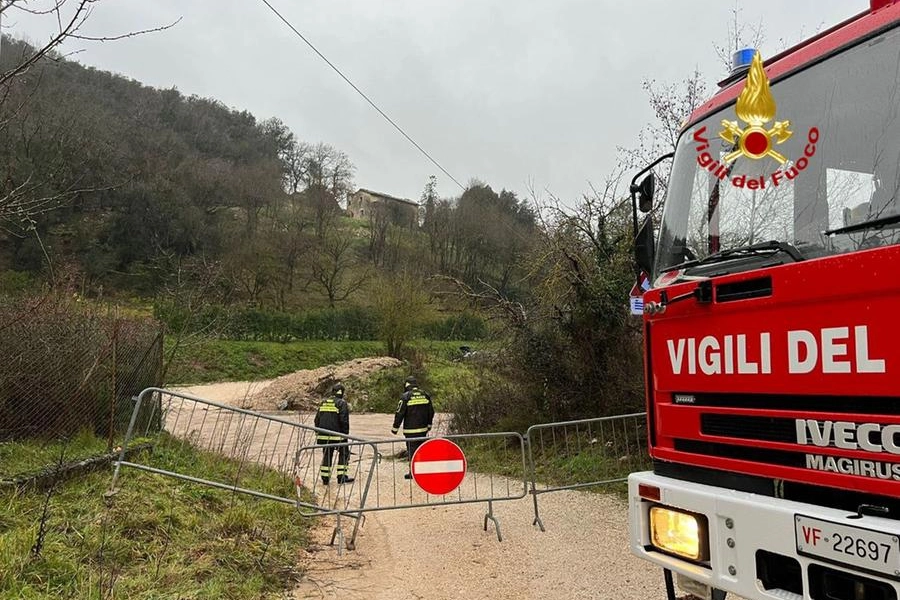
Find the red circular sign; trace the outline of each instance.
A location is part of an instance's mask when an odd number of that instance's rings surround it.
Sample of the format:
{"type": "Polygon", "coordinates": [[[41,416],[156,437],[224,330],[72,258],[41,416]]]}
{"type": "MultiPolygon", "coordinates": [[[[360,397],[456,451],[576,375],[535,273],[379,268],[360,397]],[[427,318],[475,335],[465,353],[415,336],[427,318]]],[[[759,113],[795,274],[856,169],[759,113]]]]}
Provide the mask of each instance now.
{"type": "Polygon", "coordinates": [[[767,135],[760,131],[752,130],[745,135],[744,144],[746,151],[754,157],[760,157],[766,154],[770,147],[770,141],[767,135]]]}
{"type": "Polygon", "coordinates": [[[465,476],[467,465],[465,457],[460,447],[451,441],[441,438],[429,439],[421,444],[414,454],[411,460],[411,471],[413,479],[423,491],[435,495],[442,495],[450,493],[458,487],[465,476]]]}

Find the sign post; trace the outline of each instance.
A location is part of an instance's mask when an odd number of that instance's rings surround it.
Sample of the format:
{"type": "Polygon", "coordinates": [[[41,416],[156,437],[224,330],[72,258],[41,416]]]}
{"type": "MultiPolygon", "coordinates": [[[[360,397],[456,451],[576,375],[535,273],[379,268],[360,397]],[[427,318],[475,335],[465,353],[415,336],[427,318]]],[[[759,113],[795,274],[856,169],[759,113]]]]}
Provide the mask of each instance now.
{"type": "Polygon", "coordinates": [[[460,447],[452,441],[441,438],[429,439],[421,444],[414,454],[411,460],[411,468],[412,478],[423,491],[433,495],[444,495],[453,491],[460,485],[464,478],[467,466],[466,459],[460,447]]]}

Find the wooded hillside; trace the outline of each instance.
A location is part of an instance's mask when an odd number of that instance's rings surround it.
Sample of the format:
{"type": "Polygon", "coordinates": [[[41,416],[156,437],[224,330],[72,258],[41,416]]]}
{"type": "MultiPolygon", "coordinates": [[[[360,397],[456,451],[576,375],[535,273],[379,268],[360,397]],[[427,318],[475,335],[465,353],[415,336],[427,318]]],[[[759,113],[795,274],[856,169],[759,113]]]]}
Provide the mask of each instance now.
{"type": "MultiPolygon", "coordinates": [[[[0,286],[8,292],[39,285],[66,286],[89,298],[138,299],[177,332],[211,333],[233,339],[284,341],[295,339],[381,339],[390,354],[403,357],[412,338],[464,339],[484,336],[486,317],[498,351],[485,354],[479,381],[448,398],[460,429],[521,428],[540,419],[593,416],[641,408],[640,327],[627,313],[627,292],[633,281],[630,210],[619,170],[571,207],[552,198],[540,204],[474,180],[455,198],[439,198],[434,177],[422,183],[418,224],[396,225],[389,208],[374,209],[363,219],[350,219],[342,209],[347,195],[357,188],[351,157],[324,143],[305,141],[277,118],[262,119],[211,100],[160,90],[57,57],[43,59],[0,89],[0,286]]],[[[652,102],[662,123],[679,123],[697,95],[672,91],[673,102],[652,102]]],[[[33,51],[25,44],[9,40],[4,47],[0,73],[33,51]]],[[[628,168],[648,162],[644,146],[624,157],[628,168]]]]}
{"type": "MultiPolygon", "coordinates": [[[[326,144],[305,142],[277,118],[262,120],[213,100],[145,86],[141,83],[57,57],[44,60],[12,81],[0,106],[0,183],[4,194],[20,202],[19,210],[2,211],[4,233],[0,237],[0,263],[9,282],[22,280],[22,272],[34,279],[68,277],[84,295],[156,297],[177,288],[200,286],[208,302],[278,310],[368,303],[380,280],[404,270],[422,278],[441,273],[474,283],[483,280],[504,291],[515,291],[517,262],[536,223],[530,209],[510,192],[499,193],[476,181],[457,199],[436,198],[434,182],[423,182],[421,227],[394,227],[387,211],[355,223],[342,215],[345,195],[354,189],[354,167],[348,155],[326,144]]],[[[0,73],[34,50],[24,43],[6,39],[0,73]]]]}

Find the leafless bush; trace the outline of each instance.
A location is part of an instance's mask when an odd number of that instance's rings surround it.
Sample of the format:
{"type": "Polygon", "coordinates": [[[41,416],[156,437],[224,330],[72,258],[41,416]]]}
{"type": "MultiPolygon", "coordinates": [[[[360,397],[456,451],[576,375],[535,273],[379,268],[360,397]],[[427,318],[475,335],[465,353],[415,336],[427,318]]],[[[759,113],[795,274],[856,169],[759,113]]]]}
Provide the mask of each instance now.
{"type": "Polygon", "coordinates": [[[23,300],[0,299],[0,441],[35,438],[46,440],[66,439],[86,431],[107,440],[110,448],[116,436],[127,426],[132,406],[131,400],[141,389],[158,383],[161,368],[162,338],[160,328],[150,320],[119,316],[115,310],[89,305],[76,296],[61,294],[23,300]]]}

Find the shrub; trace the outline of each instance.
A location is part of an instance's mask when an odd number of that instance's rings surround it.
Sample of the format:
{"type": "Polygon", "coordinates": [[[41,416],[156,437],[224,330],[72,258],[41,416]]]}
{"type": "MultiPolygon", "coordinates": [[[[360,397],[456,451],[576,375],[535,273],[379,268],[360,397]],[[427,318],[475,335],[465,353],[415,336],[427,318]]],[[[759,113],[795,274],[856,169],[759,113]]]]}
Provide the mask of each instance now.
{"type": "Polygon", "coordinates": [[[191,315],[189,311],[172,302],[157,302],[154,307],[154,316],[163,322],[171,332],[191,334],[201,333],[210,337],[240,341],[285,342],[303,340],[371,340],[375,338],[374,318],[370,311],[356,307],[310,311],[298,313],[289,313],[256,309],[239,309],[209,305],[191,315]]]}
{"type": "Polygon", "coordinates": [[[440,320],[430,321],[421,327],[422,337],[433,340],[480,340],[485,338],[488,334],[486,323],[480,316],[467,312],[456,315],[452,315],[440,320]]]}
{"type": "Polygon", "coordinates": [[[422,338],[433,340],[480,340],[487,336],[487,326],[482,318],[470,312],[434,319],[418,317],[410,320],[402,314],[408,307],[401,295],[390,302],[382,302],[390,307],[373,308],[351,307],[305,311],[295,313],[206,305],[191,314],[189,310],[172,301],[159,301],[154,306],[154,317],[164,323],[169,332],[191,334],[200,333],[209,337],[239,341],[289,342],[307,340],[366,341],[378,339],[380,331],[383,336],[389,329],[394,335],[403,328],[404,345],[409,339],[422,338]],[[396,320],[386,320],[388,314],[396,316],[396,320]]]}
{"type": "Polygon", "coordinates": [[[158,325],[149,320],[116,318],[112,313],[84,304],[76,297],[44,297],[14,301],[0,298],[0,438],[40,437],[47,438],[72,436],[85,429],[109,437],[126,427],[131,413],[131,398],[145,388],[158,384],[161,368],[161,337],[158,325]]]}

